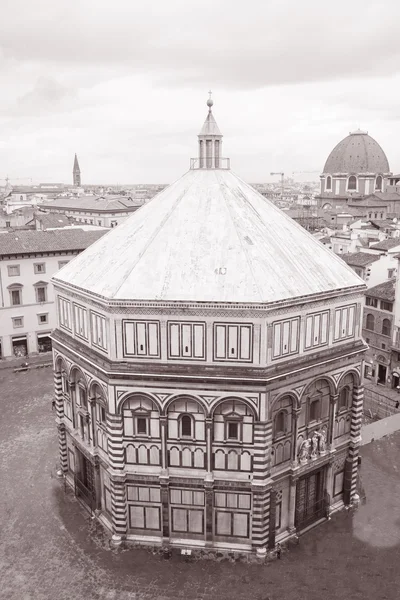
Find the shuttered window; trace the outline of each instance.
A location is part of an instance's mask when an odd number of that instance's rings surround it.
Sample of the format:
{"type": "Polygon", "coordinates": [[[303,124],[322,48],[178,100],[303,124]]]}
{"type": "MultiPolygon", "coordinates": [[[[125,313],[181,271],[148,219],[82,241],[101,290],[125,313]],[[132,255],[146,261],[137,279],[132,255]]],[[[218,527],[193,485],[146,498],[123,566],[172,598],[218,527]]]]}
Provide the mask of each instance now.
{"type": "Polygon", "coordinates": [[[62,297],[58,297],[59,313],[59,321],[60,327],[67,329],[70,331],[72,330],[71,311],[71,305],[69,301],[62,297]]]}
{"type": "Polygon", "coordinates": [[[159,322],[155,321],[123,321],[124,356],[128,357],[132,356],[139,357],[153,357],[160,358],[159,326],[159,322]]]}
{"type": "Polygon", "coordinates": [[[305,323],[305,349],[310,349],[324,345],[328,343],[329,321],[329,311],[325,311],[318,313],[307,315],[305,323]]]}
{"type": "Polygon", "coordinates": [[[349,305],[351,306],[342,307],[335,310],[335,321],[334,340],[337,341],[348,338],[353,337],[355,332],[355,323],[356,305],[349,305]]]}
{"type": "Polygon", "coordinates": [[[91,312],[91,336],[92,344],[97,347],[103,350],[107,349],[106,319],[105,317],[96,313],[91,312]]]}
{"type": "Polygon", "coordinates": [[[85,339],[88,340],[88,329],[87,314],[87,310],[83,307],[74,303],[74,328],[76,335],[85,339]]]}
{"type": "Polygon", "coordinates": [[[204,323],[172,322],[168,322],[168,357],[173,359],[176,358],[185,358],[199,360],[205,360],[205,335],[206,327],[204,323]]]}
{"type": "Polygon", "coordinates": [[[299,327],[300,317],[295,318],[273,323],[273,358],[276,358],[297,353],[299,349],[299,327]]]}
{"type": "Polygon", "coordinates": [[[252,362],[252,346],[253,330],[252,325],[230,324],[215,324],[214,329],[214,360],[245,361],[252,362]]]}

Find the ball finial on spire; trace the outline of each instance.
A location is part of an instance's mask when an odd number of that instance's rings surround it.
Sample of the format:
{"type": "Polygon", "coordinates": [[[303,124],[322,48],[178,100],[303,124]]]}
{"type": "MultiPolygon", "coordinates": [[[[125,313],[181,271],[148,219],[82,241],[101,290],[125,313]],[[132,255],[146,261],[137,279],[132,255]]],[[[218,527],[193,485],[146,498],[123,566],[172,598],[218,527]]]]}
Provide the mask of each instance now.
{"type": "Polygon", "coordinates": [[[212,93],[210,89],[209,94],[209,99],[207,101],[207,107],[208,105],[210,112],[213,105],[213,101],[211,97],[212,93]]]}

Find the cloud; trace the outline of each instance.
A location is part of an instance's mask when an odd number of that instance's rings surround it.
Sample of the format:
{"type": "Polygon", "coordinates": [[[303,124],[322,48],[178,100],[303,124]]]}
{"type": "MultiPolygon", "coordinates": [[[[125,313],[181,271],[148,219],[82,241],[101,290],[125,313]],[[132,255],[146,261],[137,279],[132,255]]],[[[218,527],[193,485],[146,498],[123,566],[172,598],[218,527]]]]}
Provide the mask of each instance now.
{"type": "Polygon", "coordinates": [[[155,84],[204,86],[206,81],[224,88],[243,88],[254,89],[274,84],[307,82],[359,77],[382,77],[398,69],[400,50],[398,42],[398,17],[400,12],[397,0],[387,0],[385,8],[391,19],[383,19],[380,5],[369,0],[338,1],[331,5],[306,0],[300,5],[292,0],[249,0],[244,7],[242,0],[204,0],[198,3],[175,0],[153,0],[143,3],[119,0],[112,11],[108,0],[72,0],[66,4],[43,0],[38,4],[15,0],[5,8],[0,27],[0,39],[4,54],[17,60],[63,65],[63,69],[81,69],[88,65],[108,67],[113,65],[128,72],[151,73],[155,84]],[[24,19],[20,17],[24,6],[24,19]]]}
{"type": "Polygon", "coordinates": [[[74,97],[74,92],[61,84],[51,77],[40,76],[37,80],[33,88],[17,98],[8,108],[2,111],[13,117],[32,116],[44,114],[60,110],[70,104],[74,97]]]}

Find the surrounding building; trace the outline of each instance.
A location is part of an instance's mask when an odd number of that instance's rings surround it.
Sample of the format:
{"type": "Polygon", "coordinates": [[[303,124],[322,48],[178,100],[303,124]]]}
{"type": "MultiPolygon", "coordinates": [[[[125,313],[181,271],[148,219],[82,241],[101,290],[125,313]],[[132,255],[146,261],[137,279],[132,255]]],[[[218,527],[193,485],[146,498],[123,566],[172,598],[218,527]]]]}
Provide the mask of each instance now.
{"type": "Polygon", "coordinates": [[[338,208],[342,209],[355,198],[362,198],[374,193],[384,192],[391,176],[388,160],[381,146],[365,131],[356,130],[339,142],[329,155],[320,178],[321,182],[320,194],[317,198],[319,207],[333,209],[338,208]]]}
{"type": "Polygon", "coordinates": [[[73,168],[73,185],[76,187],[80,188],[81,186],[81,173],[78,161],[77,155],[75,153],[73,168]]]}
{"type": "Polygon", "coordinates": [[[384,269],[381,260],[381,255],[365,252],[357,252],[353,253],[349,253],[341,255],[342,260],[351,267],[355,271],[357,275],[365,281],[369,287],[371,287],[377,284],[386,280],[388,275],[388,269],[384,269]]]}
{"type": "Polygon", "coordinates": [[[144,202],[125,196],[109,196],[107,195],[98,197],[91,195],[86,195],[75,198],[74,197],[66,198],[57,198],[49,203],[49,201],[42,204],[41,209],[53,213],[65,215],[74,219],[75,222],[85,224],[100,226],[110,228],[115,227],[124,221],[130,215],[141,207],[144,202]]]}
{"type": "Polygon", "coordinates": [[[356,490],[363,399],[362,366],[366,346],[362,338],[362,313],[365,285],[348,266],[292,220],[229,170],[229,161],[221,156],[221,137],[208,101],[209,113],[199,136],[199,156],[191,161],[191,169],[109,234],[95,243],[53,277],[57,302],[57,324],[52,336],[61,471],[83,501],[112,532],[115,545],[123,539],[146,543],[256,551],[261,555],[281,541],[325,519],[333,511],[351,503],[356,490]]]}
{"type": "Polygon", "coordinates": [[[0,359],[15,356],[27,356],[37,353],[51,351],[50,333],[55,326],[55,312],[53,286],[50,278],[71,259],[104,234],[104,230],[89,232],[80,229],[68,230],[59,230],[50,231],[36,231],[24,230],[0,232],[0,293],[1,297],[0,318],[0,359]]]}
{"type": "Polygon", "coordinates": [[[369,288],[366,293],[364,313],[363,318],[363,335],[369,346],[366,356],[364,375],[378,384],[394,387],[400,386],[399,372],[397,367],[396,374],[392,374],[392,339],[394,331],[394,309],[396,278],[394,277],[374,287],[369,288]]]}

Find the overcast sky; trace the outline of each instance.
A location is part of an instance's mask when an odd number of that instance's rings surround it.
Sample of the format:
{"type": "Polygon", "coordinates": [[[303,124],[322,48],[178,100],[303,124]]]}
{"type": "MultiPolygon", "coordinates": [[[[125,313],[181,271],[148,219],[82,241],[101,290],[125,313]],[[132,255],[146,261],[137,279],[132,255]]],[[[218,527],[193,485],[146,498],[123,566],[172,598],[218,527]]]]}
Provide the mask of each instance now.
{"type": "MultiPolygon", "coordinates": [[[[190,156],[197,156],[197,136],[207,113],[208,89],[213,91],[215,117],[224,137],[223,155],[231,157],[232,169],[249,182],[270,181],[270,171],[321,171],[329,152],[348,132],[359,127],[366,130],[383,146],[393,172],[400,172],[400,12],[398,0],[337,0],[333,2],[280,0],[9,0],[2,3],[0,30],[0,178],[32,177],[34,181],[71,181],[74,152],[78,153],[83,183],[112,183],[171,182],[188,169],[190,156]]],[[[314,172],[303,179],[319,178],[314,172]]]]}

